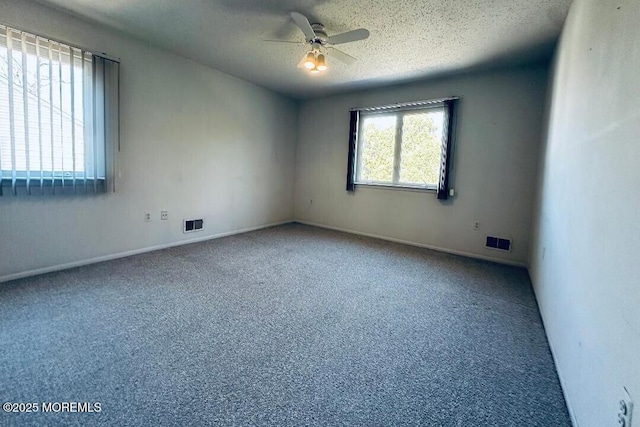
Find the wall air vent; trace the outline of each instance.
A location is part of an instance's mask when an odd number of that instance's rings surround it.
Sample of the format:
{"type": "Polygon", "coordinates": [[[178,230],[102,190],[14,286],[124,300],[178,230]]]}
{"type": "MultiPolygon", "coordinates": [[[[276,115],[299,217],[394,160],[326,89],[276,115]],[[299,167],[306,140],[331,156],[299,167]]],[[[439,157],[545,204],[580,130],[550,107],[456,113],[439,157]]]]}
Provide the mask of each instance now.
{"type": "Polygon", "coordinates": [[[512,241],[511,239],[495,237],[493,236],[486,236],[486,240],[485,247],[498,250],[509,252],[511,251],[512,241]]]}
{"type": "Polygon", "coordinates": [[[184,220],[183,223],[183,232],[185,233],[189,233],[199,231],[203,229],[203,219],[194,219],[192,220],[184,220]]]}

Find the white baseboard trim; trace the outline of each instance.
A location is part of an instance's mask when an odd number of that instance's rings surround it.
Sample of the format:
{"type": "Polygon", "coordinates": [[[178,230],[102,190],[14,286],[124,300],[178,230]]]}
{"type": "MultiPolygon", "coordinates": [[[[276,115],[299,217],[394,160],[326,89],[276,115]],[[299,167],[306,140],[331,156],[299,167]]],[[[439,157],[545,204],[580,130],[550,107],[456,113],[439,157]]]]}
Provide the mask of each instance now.
{"type": "Polygon", "coordinates": [[[282,221],[282,222],[267,224],[224,232],[213,235],[209,235],[196,238],[131,250],[114,254],[107,255],[41,268],[0,276],[0,283],[23,278],[87,265],[126,257],[168,248],[205,241],[258,230],[286,224],[294,222],[293,220],[282,221]]]}
{"type": "Polygon", "coordinates": [[[301,220],[294,220],[293,222],[299,223],[316,227],[328,229],[362,236],[374,238],[392,242],[404,244],[433,250],[446,253],[472,258],[508,265],[527,268],[527,264],[522,262],[518,262],[501,259],[468,252],[455,250],[416,242],[369,233],[362,232],[338,227],[301,220]]]}
{"type": "Polygon", "coordinates": [[[566,381],[565,383],[563,372],[558,362],[554,349],[554,345],[550,337],[547,332],[547,328],[545,310],[540,303],[537,294],[535,285],[531,273],[528,268],[528,272],[532,286],[532,287],[538,306],[543,325],[544,330],[557,373],[562,391],[569,414],[571,422],[573,427],[580,427],[570,399],[565,388],[566,381]]]}
{"type": "Polygon", "coordinates": [[[280,222],[267,224],[224,232],[186,240],[137,249],[56,265],[0,276],[0,283],[32,276],[78,267],[121,258],[187,244],[195,243],[248,232],[295,222],[307,225],[363,236],[434,250],[441,252],[489,261],[509,265],[521,267],[528,267],[525,263],[516,262],[460,251],[394,238],[384,236],[370,233],[365,233],[333,226],[300,220],[289,220],[280,222]]]}

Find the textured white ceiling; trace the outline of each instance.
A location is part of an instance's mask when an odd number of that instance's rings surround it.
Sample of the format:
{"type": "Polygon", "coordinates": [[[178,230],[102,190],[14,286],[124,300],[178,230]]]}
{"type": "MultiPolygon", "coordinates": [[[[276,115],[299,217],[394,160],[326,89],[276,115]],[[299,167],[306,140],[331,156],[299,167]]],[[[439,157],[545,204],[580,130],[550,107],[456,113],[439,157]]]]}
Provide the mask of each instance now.
{"type": "Polygon", "coordinates": [[[277,1],[257,0],[37,0],[43,3],[120,30],[232,75],[297,98],[307,98],[355,88],[402,82],[447,73],[534,61],[549,57],[568,11],[571,0],[286,0],[277,1]],[[310,21],[324,24],[329,35],[362,27],[370,29],[370,39],[338,46],[345,52],[360,60],[348,67],[333,58],[328,59],[330,70],[314,77],[295,66],[306,50],[303,45],[267,43],[264,39],[282,39],[302,42],[305,38],[289,16],[294,10],[307,16],[310,21]]]}

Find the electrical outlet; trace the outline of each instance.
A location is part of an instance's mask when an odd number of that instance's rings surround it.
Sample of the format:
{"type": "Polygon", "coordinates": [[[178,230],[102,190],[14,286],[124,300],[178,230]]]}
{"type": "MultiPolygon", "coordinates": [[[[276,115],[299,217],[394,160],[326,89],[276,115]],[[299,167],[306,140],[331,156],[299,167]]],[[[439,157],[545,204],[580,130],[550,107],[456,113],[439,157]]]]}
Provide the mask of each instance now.
{"type": "Polygon", "coordinates": [[[150,222],[151,220],[151,213],[149,212],[145,212],[144,215],[144,221],[146,222],[150,222]]]}
{"type": "Polygon", "coordinates": [[[168,220],[168,211],[161,211],[161,220],[168,220]]]}
{"type": "Polygon", "coordinates": [[[617,415],[618,419],[618,425],[621,427],[632,427],[633,402],[626,388],[623,387],[624,392],[623,397],[619,402],[618,413],[617,415]]]}
{"type": "Polygon", "coordinates": [[[474,230],[478,230],[480,226],[480,223],[478,222],[474,222],[473,228],[474,230]]]}

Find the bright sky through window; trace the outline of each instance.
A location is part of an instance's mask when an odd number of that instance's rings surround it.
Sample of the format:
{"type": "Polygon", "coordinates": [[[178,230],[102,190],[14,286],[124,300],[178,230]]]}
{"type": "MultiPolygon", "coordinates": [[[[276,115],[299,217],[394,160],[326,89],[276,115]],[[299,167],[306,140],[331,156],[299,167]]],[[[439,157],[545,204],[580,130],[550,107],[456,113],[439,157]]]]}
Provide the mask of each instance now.
{"type": "Polygon", "coordinates": [[[0,166],[3,171],[14,170],[48,171],[58,174],[82,173],[85,169],[84,118],[85,110],[83,106],[85,99],[83,88],[91,70],[92,61],[81,58],[81,51],[51,43],[35,43],[35,36],[24,42],[15,32],[9,43],[5,34],[1,35],[0,46],[0,166]],[[11,124],[13,122],[13,154],[11,124]]]}

